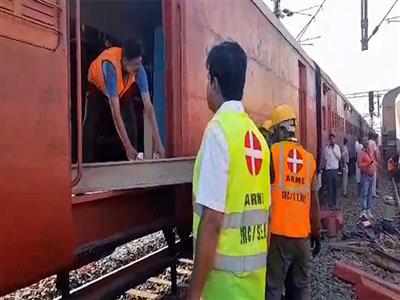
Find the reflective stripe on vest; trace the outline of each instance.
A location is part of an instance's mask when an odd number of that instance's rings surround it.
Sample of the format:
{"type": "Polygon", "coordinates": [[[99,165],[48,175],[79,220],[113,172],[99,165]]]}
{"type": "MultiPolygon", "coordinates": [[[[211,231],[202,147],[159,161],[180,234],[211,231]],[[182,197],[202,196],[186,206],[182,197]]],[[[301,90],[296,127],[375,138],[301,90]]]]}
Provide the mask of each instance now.
{"type": "MultiPolygon", "coordinates": [[[[223,129],[228,145],[230,160],[224,217],[222,227],[219,235],[217,249],[213,269],[208,275],[202,295],[202,299],[223,299],[227,297],[232,300],[239,299],[264,299],[268,224],[270,200],[269,170],[270,154],[267,144],[256,126],[246,114],[229,111],[225,111],[217,114],[209,124],[207,128],[211,128],[216,122],[223,129]]],[[[201,169],[202,153],[202,144],[196,160],[193,174],[193,240],[195,244],[204,208],[201,204],[196,202],[201,169]]]]}
{"type": "Polygon", "coordinates": [[[88,81],[94,85],[105,95],[107,95],[106,86],[104,81],[103,64],[104,62],[108,62],[112,64],[116,70],[117,78],[117,82],[118,94],[121,98],[129,89],[135,81],[135,77],[130,74],[128,74],[124,80],[122,72],[122,62],[121,64],[122,56],[122,48],[113,47],[105,50],[92,62],[89,68],[88,75],[88,81]]]}
{"type": "MultiPolygon", "coordinates": [[[[225,214],[223,223],[222,227],[223,229],[234,228],[240,228],[243,226],[250,226],[264,223],[267,224],[268,222],[269,213],[264,210],[258,209],[260,210],[252,210],[246,211],[242,213],[237,213],[225,214]]],[[[203,210],[203,206],[195,202],[194,209],[194,213],[201,217],[203,210]]]]}
{"type": "Polygon", "coordinates": [[[273,146],[272,150],[276,180],[272,187],[272,196],[274,200],[272,204],[272,213],[270,225],[270,230],[273,234],[296,238],[303,238],[308,236],[310,232],[311,185],[313,176],[315,173],[316,165],[312,155],[305,150],[302,146],[295,142],[287,141],[277,143],[273,146]]]}

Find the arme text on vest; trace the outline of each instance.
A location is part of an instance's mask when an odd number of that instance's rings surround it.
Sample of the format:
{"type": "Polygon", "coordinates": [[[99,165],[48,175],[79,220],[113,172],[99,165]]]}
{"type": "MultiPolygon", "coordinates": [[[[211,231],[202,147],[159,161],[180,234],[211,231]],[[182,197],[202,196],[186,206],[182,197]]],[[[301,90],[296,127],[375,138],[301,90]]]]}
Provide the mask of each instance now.
{"type": "Polygon", "coordinates": [[[305,183],[305,178],[303,177],[290,175],[286,175],[286,182],[294,183],[299,184],[300,184],[304,185],[305,183]]]}
{"type": "Polygon", "coordinates": [[[264,203],[264,194],[262,193],[251,193],[245,195],[245,206],[263,205],[264,203]]]}

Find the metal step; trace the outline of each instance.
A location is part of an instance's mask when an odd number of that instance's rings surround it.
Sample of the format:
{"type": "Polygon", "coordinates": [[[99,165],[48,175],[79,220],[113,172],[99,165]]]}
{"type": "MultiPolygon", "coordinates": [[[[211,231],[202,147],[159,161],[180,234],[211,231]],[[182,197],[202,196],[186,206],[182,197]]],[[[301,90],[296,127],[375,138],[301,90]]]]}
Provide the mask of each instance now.
{"type": "MultiPolygon", "coordinates": [[[[77,185],[73,187],[72,194],[81,194],[105,191],[113,191],[135,189],[190,183],[192,182],[194,162],[193,156],[187,158],[181,158],[154,160],[148,160],[129,162],[116,162],[100,163],[84,164],[80,181],[77,185]]],[[[72,178],[75,178],[77,171],[76,165],[72,167],[72,178]]]]}

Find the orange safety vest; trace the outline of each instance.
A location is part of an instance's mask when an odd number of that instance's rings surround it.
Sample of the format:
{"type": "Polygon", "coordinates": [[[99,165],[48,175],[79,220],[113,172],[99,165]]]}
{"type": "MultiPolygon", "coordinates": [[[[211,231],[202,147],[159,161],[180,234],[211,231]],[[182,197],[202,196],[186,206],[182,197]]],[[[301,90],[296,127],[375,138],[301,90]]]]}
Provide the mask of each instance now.
{"type": "Polygon", "coordinates": [[[124,82],[122,71],[122,48],[113,47],[105,50],[91,63],[88,74],[88,81],[95,85],[105,96],[107,94],[104,80],[103,67],[102,69],[103,62],[107,61],[111,63],[114,67],[116,71],[117,75],[118,87],[118,92],[120,99],[126,91],[128,91],[131,86],[135,81],[135,76],[128,74],[124,82]]]}
{"type": "Polygon", "coordinates": [[[283,141],[272,145],[271,150],[275,174],[275,181],[272,185],[272,212],[270,228],[272,234],[293,238],[304,238],[309,236],[311,229],[310,220],[311,198],[311,189],[313,177],[316,169],[316,163],[311,153],[307,152],[301,145],[296,142],[290,141],[283,141]]]}

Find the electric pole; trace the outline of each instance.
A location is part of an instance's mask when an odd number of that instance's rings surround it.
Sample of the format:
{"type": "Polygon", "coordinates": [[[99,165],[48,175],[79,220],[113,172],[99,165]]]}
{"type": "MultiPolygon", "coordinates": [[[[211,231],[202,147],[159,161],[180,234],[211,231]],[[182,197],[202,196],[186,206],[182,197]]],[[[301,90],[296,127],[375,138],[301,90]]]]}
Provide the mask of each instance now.
{"type": "Polygon", "coordinates": [[[361,37],[362,51],[367,50],[368,50],[368,39],[369,41],[368,32],[368,0],[361,0],[361,37]]]}

